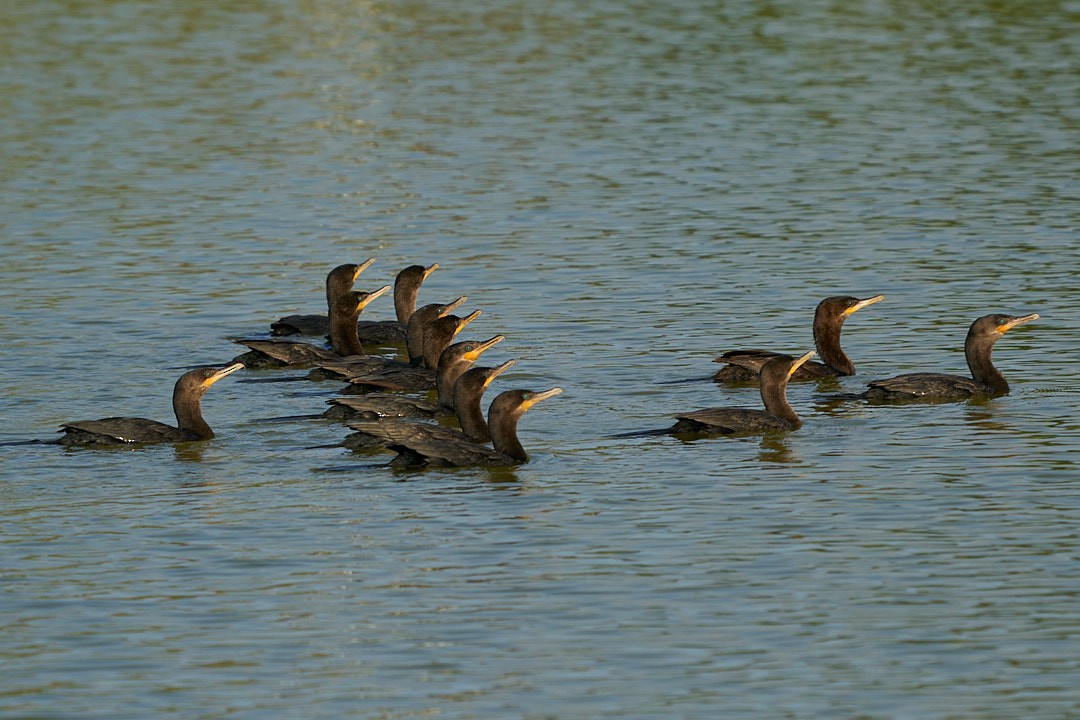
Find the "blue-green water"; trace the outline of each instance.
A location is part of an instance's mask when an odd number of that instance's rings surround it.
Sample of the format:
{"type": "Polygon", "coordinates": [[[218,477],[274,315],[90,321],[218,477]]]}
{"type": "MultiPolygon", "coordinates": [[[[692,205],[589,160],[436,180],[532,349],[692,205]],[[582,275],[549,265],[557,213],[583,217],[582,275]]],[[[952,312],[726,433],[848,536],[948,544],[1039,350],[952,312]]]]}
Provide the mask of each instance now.
{"type": "MultiPolygon", "coordinates": [[[[1080,518],[1077,225],[1080,220],[1080,3],[953,3],[339,2],[55,2],[0,6],[0,242],[1,440],[51,437],[61,421],[131,413],[171,421],[168,392],[184,366],[225,361],[240,351],[228,338],[263,331],[281,314],[320,311],[324,274],[334,264],[378,258],[360,285],[377,288],[405,264],[440,262],[420,301],[467,295],[484,312],[470,336],[508,336],[484,361],[519,360],[493,387],[565,387],[522,419],[520,434],[533,462],[508,472],[446,471],[400,476],[373,459],[326,447],[347,432],[334,422],[252,423],[258,418],[320,411],[340,384],[259,385],[224,379],[203,402],[218,437],[204,444],[105,453],[46,446],[0,447],[0,715],[5,717],[738,718],[1058,718],[1080,716],[1080,518]],[[734,347],[811,348],[809,320],[819,298],[838,293],[888,298],[848,320],[843,341],[860,374],[831,386],[793,385],[788,395],[806,424],[787,436],[686,442],[666,437],[607,439],[614,433],[669,425],[675,411],[725,404],[757,406],[756,390],[669,381],[709,375],[718,352],[734,347]],[[893,408],[826,404],[821,396],[911,369],[963,372],[961,341],[972,318],[993,311],[1043,316],[999,341],[994,357],[1014,391],[993,401],[893,408]]],[[[388,300],[367,314],[389,317],[388,300]]]]}

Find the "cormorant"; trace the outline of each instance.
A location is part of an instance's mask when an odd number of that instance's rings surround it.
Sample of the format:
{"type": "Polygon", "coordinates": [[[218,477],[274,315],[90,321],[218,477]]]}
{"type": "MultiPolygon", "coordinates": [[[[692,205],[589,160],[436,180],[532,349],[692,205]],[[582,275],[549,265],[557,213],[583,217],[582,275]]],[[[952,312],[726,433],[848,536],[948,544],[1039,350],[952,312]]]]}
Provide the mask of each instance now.
{"type": "MultiPolygon", "coordinates": [[[[822,362],[812,361],[805,363],[790,380],[796,381],[855,375],[855,366],[842,349],[840,343],[841,330],[845,320],[856,311],[885,299],[883,294],[864,299],[847,296],[832,296],[821,301],[816,308],[813,325],[813,333],[816,349],[822,362]]],[[[712,379],[717,382],[740,382],[754,379],[765,362],[779,353],[762,350],[735,350],[726,352],[714,361],[727,364],[714,374],[712,379]]]]}

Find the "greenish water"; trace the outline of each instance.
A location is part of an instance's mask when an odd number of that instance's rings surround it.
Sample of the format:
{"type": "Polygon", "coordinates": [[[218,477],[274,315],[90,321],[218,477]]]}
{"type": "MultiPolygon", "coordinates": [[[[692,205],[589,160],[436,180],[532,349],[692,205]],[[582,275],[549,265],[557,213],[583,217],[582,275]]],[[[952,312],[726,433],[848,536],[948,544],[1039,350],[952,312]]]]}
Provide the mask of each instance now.
{"type": "MultiPolygon", "coordinates": [[[[467,296],[484,314],[469,335],[508,337],[485,361],[519,360],[495,385],[566,388],[523,418],[520,434],[533,462],[513,470],[394,474],[383,462],[327,447],[346,433],[334,422],[252,423],[258,418],[320,411],[341,385],[218,383],[203,402],[217,439],[197,445],[96,453],[45,446],[0,447],[0,717],[1053,718],[1080,716],[1080,519],[1077,226],[1080,215],[1080,3],[957,3],[335,2],[55,2],[0,6],[0,244],[1,440],[51,437],[61,421],[131,413],[170,421],[168,391],[184,366],[224,362],[240,351],[228,338],[262,332],[281,314],[320,311],[323,276],[335,264],[377,257],[360,284],[378,288],[406,264],[440,262],[420,301],[467,296]],[[671,413],[711,405],[757,405],[756,390],[671,381],[709,375],[718,352],[738,346],[809,350],[811,313],[819,298],[835,293],[888,296],[848,321],[843,342],[860,373],[829,386],[794,385],[788,395],[806,424],[789,436],[684,442],[669,438],[607,439],[610,434],[669,425],[671,413]],[[825,393],[860,390],[865,381],[915,369],[963,372],[962,337],[974,316],[996,311],[1043,316],[999,341],[994,356],[1014,391],[993,401],[889,408],[824,402],[825,393]]],[[[390,302],[375,303],[368,315],[389,318],[390,302]]]]}

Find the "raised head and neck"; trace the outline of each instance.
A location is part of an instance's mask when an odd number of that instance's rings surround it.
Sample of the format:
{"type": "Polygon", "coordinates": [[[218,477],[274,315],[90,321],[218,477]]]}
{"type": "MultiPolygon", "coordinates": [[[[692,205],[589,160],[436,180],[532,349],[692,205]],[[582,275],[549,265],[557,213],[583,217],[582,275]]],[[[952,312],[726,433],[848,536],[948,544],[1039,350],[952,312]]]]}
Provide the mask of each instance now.
{"type": "Polygon", "coordinates": [[[359,265],[350,263],[337,266],[328,273],[326,280],[326,296],[328,311],[332,313],[335,299],[341,295],[350,291],[359,275],[375,261],[371,258],[359,265]]]}
{"type": "Polygon", "coordinates": [[[786,391],[789,379],[799,368],[815,354],[813,350],[797,358],[786,355],[778,355],[772,358],[763,365],[760,372],[760,396],[766,411],[772,415],[788,422],[793,429],[801,426],[801,421],[786,399],[786,391]]]}
{"type": "Polygon", "coordinates": [[[481,354],[506,338],[502,335],[498,335],[484,342],[470,341],[463,341],[451,344],[443,351],[438,360],[436,376],[436,387],[439,405],[450,409],[454,408],[453,392],[455,384],[461,375],[471,367],[479,358],[481,354]]]}
{"type": "Polygon", "coordinates": [[[991,314],[976,319],[970,327],[965,342],[965,357],[973,379],[989,388],[993,394],[1005,394],[1009,392],[1009,385],[1002,373],[995,368],[992,362],[992,351],[994,343],[1007,331],[1022,324],[1038,319],[1038,313],[1024,316],[1011,316],[1003,314],[991,314]]]}
{"type": "Polygon", "coordinates": [[[429,323],[424,333],[423,344],[422,366],[433,370],[437,370],[442,353],[447,349],[457,336],[465,327],[482,314],[481,310],[477,310],[464,317],[449,315],[437,318],[429,323]]]}
{"type": "Polygon", "coordinates": [[[419,265],[411,265],[400,271],[396,277],[394,288],[394,302],[396,318],[405,327],[415,310],[420,287],[429,275],[439,267],[437,263],[426,267],[419,265]]]}
{"type": "Polygon", "coordinates": [[[563,391],[557,387],[546,391],[538,392],[527,390],[508,390],[497,396],[490,405],[488,415],[488,423],[494,449],[517,463],[527,462],[528,457],[517,436],[517,424],[522,415],[535,404],[547,398],[555,396],[563,391]]]}
{"type": "Polygon", "coordinates": [[[855,375],[855,366],[841,348],[840,339],[843,324],[848,317],[857,311],[884,299],[885,295],[878,295],[865,299],[861,299],[849,296],[834,296],[822,300],[816,308],[813,326],[815,346],[821,362],[836,371],[838,375],[845,376],[855,375]]]}
{"type": "Polygon", "coordinates": [[[421,366],[424,361],[424,340],[428,325],[437,318],[450,314],[458,307],[467,301],[467,296],[462,296],[447,304],[429,304],[417,309],[410,318],[406,326],[406,347],[410,364],[421,366]]]}
{"type": "Polygon", "coordinates": [[[349,291],[336,298],[331,306],[329,331],[331,350],[341,356],[364,355],[365,351],[359,339],[357,325],[359,315],[368,304],[390,290],[390,286],[385,286],[373,292],[349,291]]]}
{"type": "Polygon", "coordinates": [[[482,396],[495,378],[515,364],[515,360],[511,359],[496,367],[473,367],[464,372],[454,386],[452,399],[455,412],[462,430],[466,437],[476,442],[485,443],[491,441],[491,435],[481,408],[482,396]]]}
{"type": "Polygon", "coordinates": [[[178,428],[191,434],[193,438],[202,440],[213,438],[215,434],[203,417],[201,410],[201,399],[210,386],[222,378],[244,367],[242,363],[235,363],[222,369],[212,368],[198,368],[187,372],[178,379],[174,387],[172,402],[178,428]]]}

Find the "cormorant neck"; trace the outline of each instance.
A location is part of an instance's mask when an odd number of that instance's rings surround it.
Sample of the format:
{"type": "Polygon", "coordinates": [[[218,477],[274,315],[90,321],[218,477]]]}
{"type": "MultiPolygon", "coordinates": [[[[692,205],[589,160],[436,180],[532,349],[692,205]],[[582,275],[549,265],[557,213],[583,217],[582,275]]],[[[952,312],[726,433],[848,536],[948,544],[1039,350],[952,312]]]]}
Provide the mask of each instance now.
{"type": "Polygon", "coordinates": [[[203,417],[201,410],[201,401],[202,393],[192,392],[190,388],[183,387],[178,383],[174,389],[173,398],[173,407],[179,429],[189,432],[195,435],[197,439],[209,439],[214,437],[214,433],[203,417]]]}
{"type": "Polygon", "coordinates": [[[787,401],[786,392],[788,378],[786,372],[782,379],[771,378],[762,373],[761,377],[760,396],[766,411],[775,416],[790,423],[794,429],[801,425],[801,420],[787,401]]]}
{"type": "Polygon", "coordinates": [[[997,394],[1004,394],[1009,392],[1009,385],[1002,373],[995,368],[992,362],[992,353],[993,345],[1000,336],[997,332],[991,335],[981,334],[976,334],[969,332],[965,342],[965,356],[973,379],[977,382],[987,386],[993,392],[997,394]]]}
{"type": "Polygon", "coordinates": [[[478,387],[463,387],[460,382],[454,393],[453,404],[463,433],[471,440],[483,443],[488,442],[492,439],[488,424],[485,420],[481,408],[481,401],[485,386],[477,383],[478,387]]]}
{"type": "Polygon", "coordinates": [[[442,407],[455,408],[455,384],[464,372],[468,370],[472,363],[462,358],[458,358],[453,360],[440,362],[437,370],[436,379],[437,401],[442,407]]]}
{"type": "MultiPolygon", "coordinates": [[[[449,347],[455,336],[455,323],[451,320],[444,322],[448,318],[440,318],[428,326],[423,338],[422,348],[421,365],[434,370],[438,369],[439,359],[443,352],[449,347]]],[[[455,319],[455,316],[447,316],[455,319]]]]}
{"type": "Polygon", "coordinates": [[[415,310],[420,286],[416,283],[411,281],[407,282],[398,281],[395,285],[394,296],[395,313],[398,321],[405,327],[415,310]]]}
{"type": "Polygon", "coordinates": [[[813,327],[813,331],[816,350],[821,362],[833,369],[841,376],[855,375],[855,366],[842,349],[840,343],[841,330],[846,316],[842,315],[838,317],[816,316],[813,327]]]}
{"type": "Polygon", "coordinates": [[[424,352],[424,336],[428,325],[433,318],[437,316],[438,305],[427,305],[413,312],[406,325],[406,347],[410,363],[414,365],[422,365],[424,352]]]}
{"type": "Polygon", "coordinates": [[[331,349],[340,356],[362,355],[366,353],[359,339],[357,325],[359,312],[356,313],[336,313],[330,317],[330,337],[331,349]]]}
{"type": "Polygon", "coordinates": [[[489,412],[489,430],[494,449],[499,452],[518,462],[526,462],[528,457],[517,436],[517,426],[520,414],[516,412],[504,413],[496,411],[497,412],[489,412]]]}

